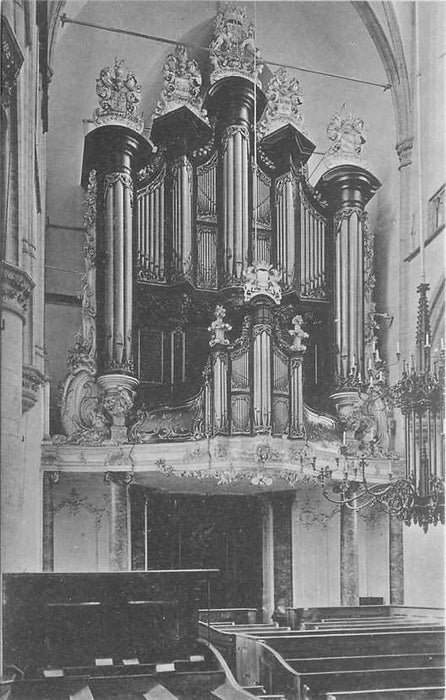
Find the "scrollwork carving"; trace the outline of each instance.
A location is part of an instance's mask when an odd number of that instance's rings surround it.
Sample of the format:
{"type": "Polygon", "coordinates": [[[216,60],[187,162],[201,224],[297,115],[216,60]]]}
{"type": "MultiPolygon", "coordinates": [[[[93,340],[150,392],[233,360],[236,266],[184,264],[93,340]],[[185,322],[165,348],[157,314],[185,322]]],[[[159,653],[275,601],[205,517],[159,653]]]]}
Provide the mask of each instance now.
{"type": "Polygon", "coordinates": [[[166,58],[163,68],[163,86],[160,100],[157,104],[155,115],[163,115],[183,105],[186,105],[201,117],[207,120],[206,113],[201,106],[200,90],[202,83],[202,76],[197,62],[193,59],[189,58],[187,48],[183,45],[177,45],[175,49],[174,53],[170,53],[166,58]]]}
{"type": "Polygon", "coordinates": [[[235,2],[228,2],[218,11],[215,22],[214,37],[209,46],[209,57],[212,69],[210,80],[212,84],[226,75],[239,75],[253,79],[259,83],[259,77],[263,69],[263,62],[259,51],[255,45],[255,29],[252,23],[248,25],[245,9],[239,4],[235,2]]]}
{"type": "Polygon", "coordinates": [[[303,131],[303,115],[301,110],[302,100],[302,89],[299,82],[295,76],[290,77],[287,69],[281,66],[273,75],[268,84],[266,94],[268,101],[264,116],[259,126],[258,135],[258,139],[288,123],[292,124],[298,130],[303,131]]]}

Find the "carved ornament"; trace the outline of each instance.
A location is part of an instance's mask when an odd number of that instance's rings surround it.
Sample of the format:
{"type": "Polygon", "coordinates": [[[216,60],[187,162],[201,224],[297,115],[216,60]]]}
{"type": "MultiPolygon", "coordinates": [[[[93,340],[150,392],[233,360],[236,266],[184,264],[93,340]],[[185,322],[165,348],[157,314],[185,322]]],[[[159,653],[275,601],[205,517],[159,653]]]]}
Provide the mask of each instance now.
{"type": "Polygon", "coordinates": [[[137,443],[153,443],[167,441],[177,441],[194,440],[204,436],[204,393],[201,389],[196,396],[179,406],[161,406],[151,410],[140,409],[136,411],[136,415],[129,430],[130,441],[137,443]]]}
{"type": "Polygon", "coordinates": [[[263,60],[259,51],[255,44],[255,30],[253,22],[248,24],[246,12],[243,6],[235,2],[228,2],[218,11],[215,22],[214,37],[209,46],[209,55],[211,66],[210,84],[228,75],[234,75],[246,77],[256,81],[260,87],[259,77],[263,69],[263,60]]]}
{"type": "Polygon", "coordinates": [[[273,75],[268,84],[266,92],[266,96],[268,100],[266,110],[259,126],[258,135],[259,139],[276,130],[285,125],[290,124],[303,133],[303,116],[301,108],[303,92],[299,82],[296,77],[289,77],[289,73],[286,68],[280,67],[273,75]]]}
{"type": "Polygon", "coordinates": [[[99,125],[117,123],[130,127],[139,133],[143,132],[144,124],[142,117],[136,115],[136,110],[141,98],[141,87],[133,73],[128,72],[122,59],[115,58],[115,64],[113,70],[108,66],[101,70],[96,81],[96,92],[99,98],[99,107],[94,111],[93,116],[95,123],[99,125]]]}
{"type": "Polygon", "coordinates": [[[12,95],[24,58],[13,32],[5,15],[1,14],[1,93],[0,102],[4,107],[9,107],[12,95]]]}
{"type": "Polygon", "coordinates": [[[232,326],[224,321],[226,310],[222,305],[217,305],[214,314],[215,319],[208,329],[211,335],[211,339],[209,342],[210,347],[213,347],[217,345],[229,345],[229,341],[226,337],[226,332],[232,330],[232,326]]]}
{"type": "Polygon", "coordinates": [[[231,139],[237,134],[241,134],[242,138],[246,141],[249,149],[249,131],[246,126],[242,125],[234,124],[229,126],[224,129],[221,135],[221,147],[220,152],[222,155],[226,152],[229,141],[231,139]]]}
{"type": "Polygon", "coordinates": [[[350,107],[344,102],[340,111],[333,114],[328,124],[326,132],[328,138],[334,143],[327,151],[324,158],[324,163],[327,168],[342,164],[352,164],[365,166],[366,160],[362,152],[366,141],[364,123],[361,118],[353,114],[350,107]]]}
{"type": "Polygon", "coordinates": [[[202,76],[197,62],[193,59],[189,58],[187,48],[183,45],[175,46],[175,51],[167,56],[163,68],[163,85],[160,99],[156,106],[155,115],[160,116],[185,105],[203,119],[207,120],[206,112],[202,108],[202,101],[200,95],[202,83],[202,76]]]}
{"type": "Polygon", "coordinates": [[[108,193],[110,188],[119,181],[130,192],[131,196],[131,206],[133,203],[133,181],[131,176],[127,173],[119,171],[105,175],[103,184],[104,196],[104,203],[107,199],[108,193]]]}
{"type": "Polygon", "coordinates": [[[305,352],[306,348],[302,341],[309,337],[309,334],[303,330],[302,325],[303,321],[302,316],[296,315],[292,320],[293,328],[288,331],[292,339],[291,350],[298,352],[305,352]]]}
{"type": "Polygon", "coordinates": [[[107,510],[105,506],[97,506],[90,503],[86,495],[81,496],[74,486],[70,491],[69,495],[60,501],[54,508],[55,515],[66,507],[71,515],[76,516],[80,513],[81,509],[87,510],[95,516],[95,524],[96,528],[100,527],[103,516],[106,514],[107,510]]]}
{"type": "Polygon", "coordinates": [[[64,443],[80,445],[98,445],[103,444],[110,438],[110,422],[101,407],[98,386],[89,366],[80,364],[70,373],[65,381],[60,406],[62,423],[66,436],[55,436],[56,442],[60,444],[64,443]]]}
{"type": "Polygon", "coordinates": [[[1,297],[2,307],[8,309],[24,318],[27,308],[27,303],[35,284],[27,272],[4,261],[1,265],[0,269],[1,275],[1,297]]]}
{"type": "Polygon", "coordinates": [[[38,399],[40,387],[44,384],[45,378],[42,372],[36,367],[29,365],[24,365],[22,372],[22,411],[25,412],[32,408],[36,403],[38,399]]]}
{"type": "Polygon", "coordinates": [[[282,293],[279,282],[281,275],[273,266],[262,262],[258,262],[248,267],[244,274],[244,299],[246,303],[258,296],[266,296],[273,300],[278,305],[281,303],[282,293]]]}

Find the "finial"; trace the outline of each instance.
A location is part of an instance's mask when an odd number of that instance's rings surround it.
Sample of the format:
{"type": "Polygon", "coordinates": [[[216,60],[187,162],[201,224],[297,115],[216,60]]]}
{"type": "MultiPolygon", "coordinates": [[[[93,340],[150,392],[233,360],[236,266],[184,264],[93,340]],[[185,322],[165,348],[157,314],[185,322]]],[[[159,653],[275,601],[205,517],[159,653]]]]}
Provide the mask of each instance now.
{"type": "Polygon", "coordinates": [[[243,273],[245,281],[244,286],[244,298],[245,302],[251,301],[254,297],[263,295],[269,297],[279,306],[282,296],[282,291],[279,284],[281,275],[279,271],[272,266],[264,262],[257,262],[252,265],[243,273]]]}
{"type": "Polygon", "coordinates": [[[133,73],[128,72],[124,65],[124,60],[116,58],[113,71],[108,65],[101,70],[96,81],[96,92],[99,98],[99,106],[93,113],[94,120],[98,125],[114,123],[124,124],[141,134],[144,124],[142,117],[135,114],[141,98],[141,87],[133,73]]]}
{"type": "Polygon", "coordinates": [[[245,8],[237,2],[227,2],[218,12],[215,20],[214,37],[209,46],[209,54],[211,65],[210,83],[212,84],[226,75],[237,75],[253,79],[260,86],[259,77],[263,68],[263,61],[259,51],[255,45],[255,31],[253,23],[248,24],[245,8]]]}
{"type": "Polygon", "coordinates": [[[324,162],[327,168],[342,164],[353,164],[365,166],[366,160],[362,153],[363,147],[366,141],[364,123],[361,118],[353,114],[351,108],[344,102],[340,111],[333,114],[327,126],[327,137],[334,143],[327,151],[324,158],[324,162]]]}
{"type": "Polygon", "coordinates": [[[200,93],[202,82],[202,76],[197,61],[189,58],[187,48],[183,45],[177,45],[174,52],[166,57],[163,68],[163,86],[160,100],[157,104],[155,115],[160,116],[180,107],[186,105],[201,118],[206,118],[206,113],[202,108],[200,93]]]}
{"type": "Polygon", "coordinates": [[[217,305],[214,314],[215,319],[207,330],[211,333],[211,338],[209,342],[210,347],[217,345],[228,345],[229,341],[225,334],[232,329],[232,326],[224,321],[226,310],[222,305],[217,305]]]}
{"type": "Polygon", "coordinates": [[[266,94],[268,101],[265,113],[259,128],[259,137],[262,137],[273,131],[287,124],[290,124],[302,132],[303,130],[303,116],[301,108],[303,91],[301,86],[296,77],[290,77],[287,69],[281,66],[273,75],[268,84],[266,94]]]}
{"type": "Polygon", "coordinates": [[[303,320],[301,315],[296,315],[292,320],[293,328],[288,331],[293,339],[291,347],[292,350],[304,352],[306,350],[306,346],[301,341],[309,337],[309,334],[302,329],[303,320]]]}

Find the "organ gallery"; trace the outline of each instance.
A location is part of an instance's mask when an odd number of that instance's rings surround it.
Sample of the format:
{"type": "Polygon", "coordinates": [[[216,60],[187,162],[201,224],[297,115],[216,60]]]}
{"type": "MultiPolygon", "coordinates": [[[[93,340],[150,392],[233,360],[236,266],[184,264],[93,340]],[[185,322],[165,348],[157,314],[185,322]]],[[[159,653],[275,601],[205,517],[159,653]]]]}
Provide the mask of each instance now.
{"type": "Polygon", "coordinates": [[[374,697],[442,697],[442,537],[444,521],[444,272],[440,264],[444,242],[444,192],[435,127],[444,116],[433,96],[439,70],[417,78],[420,59],[429,64],[441,38],[428,42],[424,31],[440,22],[435,2],[421,23],[418,7],[404,9],[418,43],[411,65],[394,34],[401,31],[392,2],[381,3],[394,32],[390,38],[375,28],[376,13],[369,3],[256,3],[130,3],[128,18],[114,1],[107,19],[96,1],[59,8],[29,1],[27,18],[7,7],[2,16],[5,62],[1,141],[7,179],[2,191],[4,246],[2,269],[4,334],[2,338],[3,552],[5,607],[3,671],[5,697],[126,698],[238,698],[259,696],[295,699],[374,697]],[[29,60],[41,77],[33,95],[36,116],[34,146],[21,133],[25,92],[21,79],[29,60]],[[322,27],[341,37],[339,46],[320,52],[322,27]],[[33,177],[21,173],[24,156],[33,157],[33,177]],[[365,42],[362,56],[348,32],[365,42]],[[334,26],[326,29],[324,10],[334,26]]]}

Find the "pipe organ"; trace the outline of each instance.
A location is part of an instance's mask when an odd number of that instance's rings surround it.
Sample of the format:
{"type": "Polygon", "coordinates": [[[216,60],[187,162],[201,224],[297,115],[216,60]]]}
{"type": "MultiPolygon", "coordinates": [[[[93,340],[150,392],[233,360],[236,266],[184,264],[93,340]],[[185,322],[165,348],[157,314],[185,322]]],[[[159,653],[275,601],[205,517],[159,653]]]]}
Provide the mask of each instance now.
{"type": "MultiPolygon", "coordinates": [[[[371,242],[365,239],[365,206],[380,184],[359,162],[330,166],[314,188],[308,181],[306,164],[315,147],[303,131],[301,87],[280,68],[265,87],[260,81],[261,61],[249,42],[245,15],[232,6],[221,10],[210,52],[211,72],[203,98],[200,68],[181,46],[165,59],[163,92],[151,124],[150,144],[142,134],[142,123],[133,115],[135,78],[125,86],[116,79],[116,93],[124,90],[131,106],[125,125],[116,125],[116,115],[109,115],[110,101],[104,101],[100,124],[86,138],[83,179],[87,183],[91,169],[97,170],[97,337],[99,382],[114,403],[125,390],[127,415],[133,404],[152,410],[158,405],[196,405],[191,397],[204,395],[207,432],[242,435],[268,433],[298,437],[303,435],[303,393],[329,411],[330,392],[360,387],[369,363],[365,338],[366,315],[370,312],[370,261],[364,259],[371,242]],[[221,327],[210,348],[205,336],[215,308],[224,305],[234,329],[222,343],[221,327]],[[293,346],[289,338],[299,327],[309,344],[293,346]],[[292,317],[301,319],[293,331],[288,327],[292,317]],[[229,47],[227,36],[238,48],[235,55],[229,47]]],[[[120,415],[115,424],[122,432],[125,419],[120,415]]],[[[342,132],[335,157],[342,156],[342,132]]]]}

